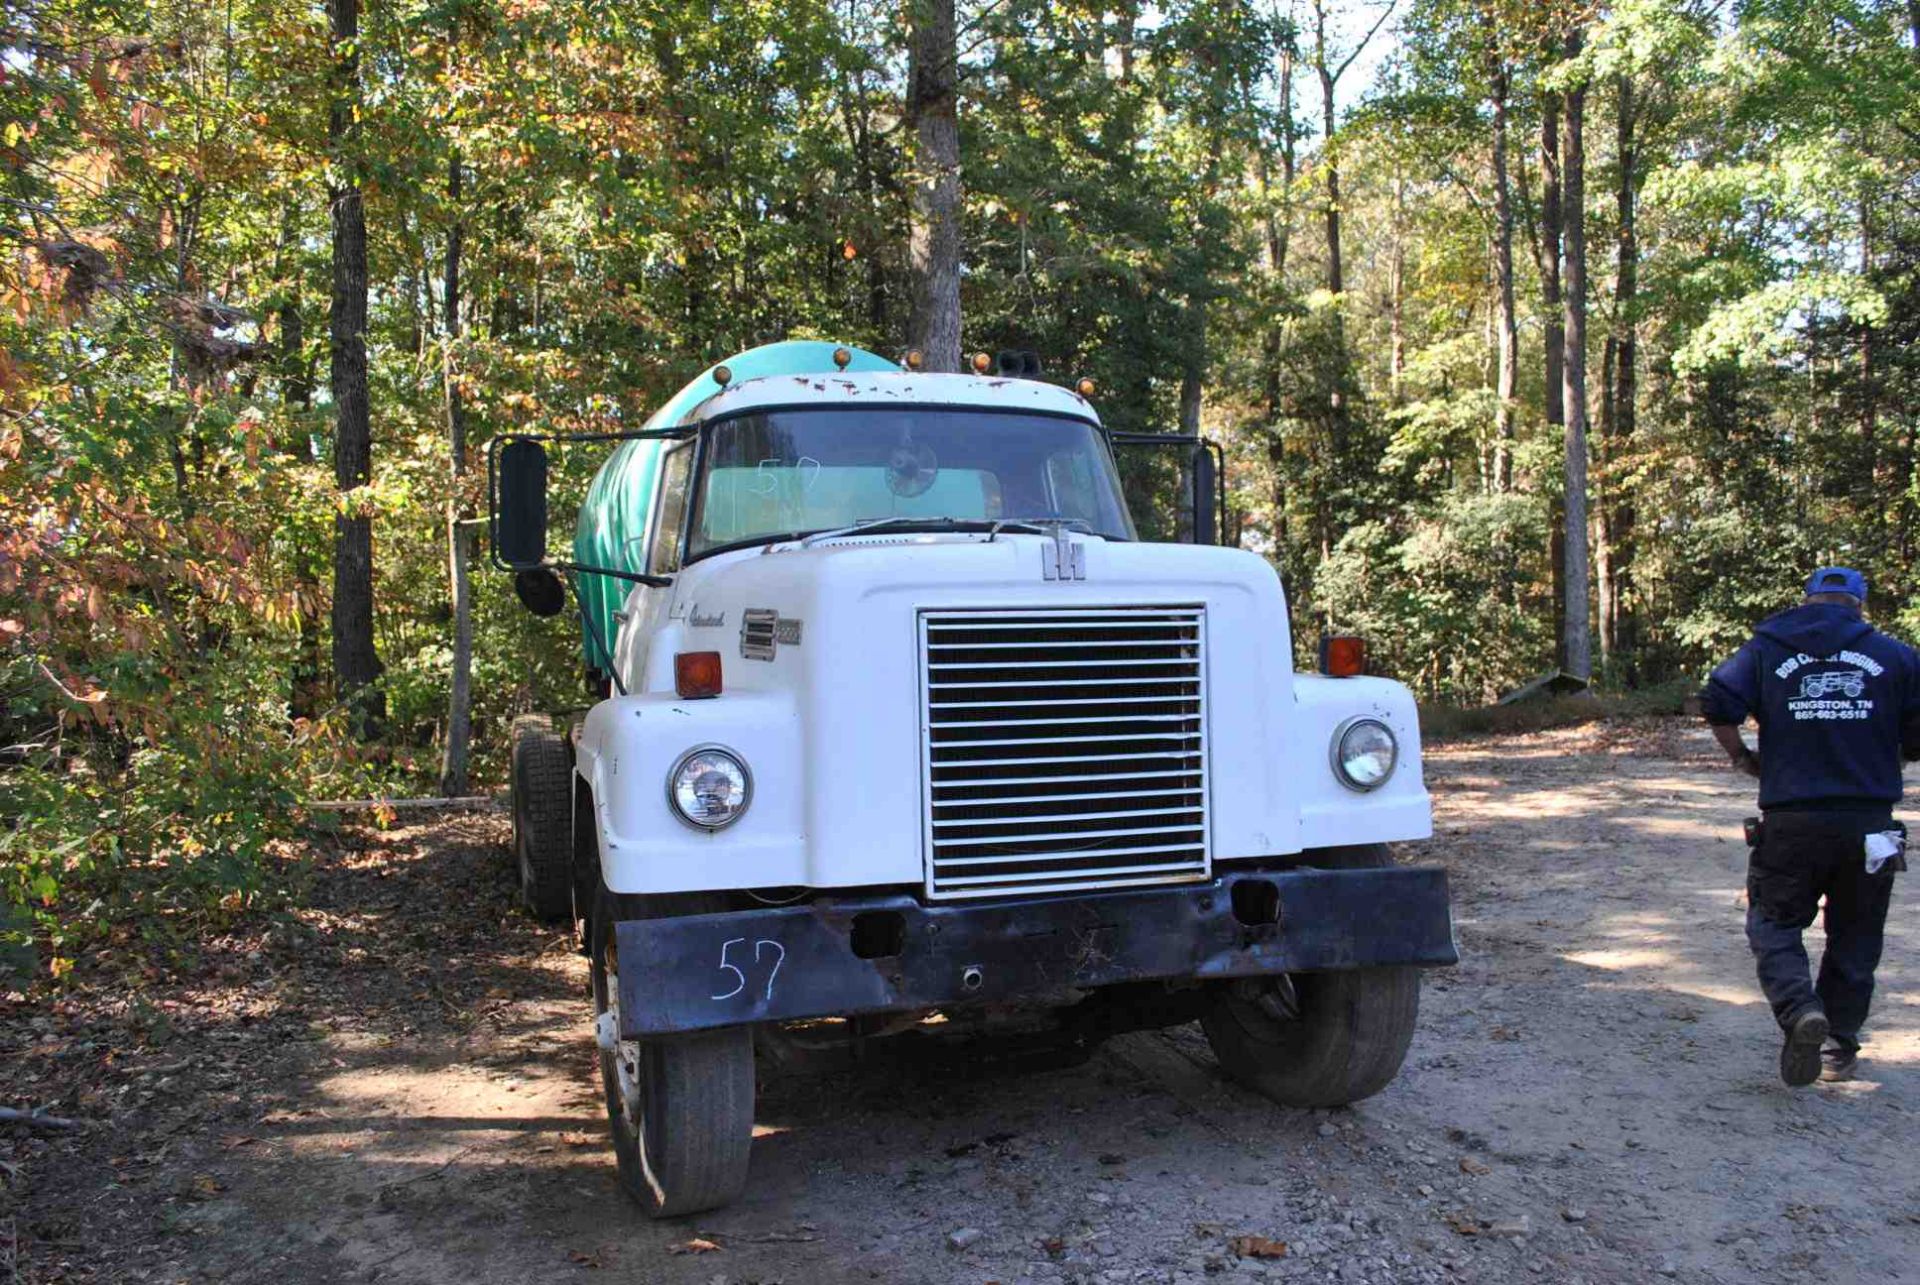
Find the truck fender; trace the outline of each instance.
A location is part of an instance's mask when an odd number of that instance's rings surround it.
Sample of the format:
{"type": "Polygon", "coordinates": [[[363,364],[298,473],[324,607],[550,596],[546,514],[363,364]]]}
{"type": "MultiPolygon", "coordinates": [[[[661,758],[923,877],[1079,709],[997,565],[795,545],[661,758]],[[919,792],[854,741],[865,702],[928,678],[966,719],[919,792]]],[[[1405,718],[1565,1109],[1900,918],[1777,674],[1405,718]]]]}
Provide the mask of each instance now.
{"type": "Polygon", "coordinates": [[[801,753],[801,726],[796,702],[789,693],[740,691],[707,700],[683,700],[669,693],[641,693],[605,700],[588,712],[578,740],[576,762],[586,793],[575,798],[590,809],[590,832],[600,880],[613,893],[657,893],[802,885],[811,883],[804,829],[807,768],[801,753]],[[669,800],[668,777],[678,759],[689,750],[710,745],[722,747],[743,761],[751,778],[752,796],[744,815],[721,830],[708,830],[682,819],[669,800]]]}

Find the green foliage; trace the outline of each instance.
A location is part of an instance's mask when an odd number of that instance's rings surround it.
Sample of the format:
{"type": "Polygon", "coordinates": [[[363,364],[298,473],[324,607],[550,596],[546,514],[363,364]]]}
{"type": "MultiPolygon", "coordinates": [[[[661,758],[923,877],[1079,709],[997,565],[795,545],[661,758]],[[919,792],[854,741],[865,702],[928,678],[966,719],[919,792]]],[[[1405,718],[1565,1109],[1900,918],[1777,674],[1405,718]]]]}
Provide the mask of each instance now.
{"type": "MultiPolygon", "coordinates": [[[[903,19],[897,7],[744,0],[366,5],[358,141],[371,242],[373,480],[346,496],[334,488],[327,361],[330,52],[321,8],[277,0],[199,7],[104,0],[12,0],[0,20],[0,899],[0,946],[49,966],[150,933],[171,939],[287,888],[275,843],[302,823],[297,800],[428,788],[437,775],[452,657],[447,528],[484,510],[480,448],[496,433],[630,428],[683,380],[726,353],[780,337],[826,337],[897,352],[910,304],[903,19]],[[327,669],[334,516],[365,512],[375,528],[375,623],[389,722],[372,745],[345,737],[327,669]],[[455,228],[462,236],[460,333],[448,326],[444,260],[455,228]],[[456,485],[447,446],[450,391],[465,410],[469,455],[456,485]]],[[[1878,617],[1920,632],[1920,63],[1908,5],[1885,0],[1620,0],[1608,6],[1414,0],[1381,38],[1399,42],[1365,95],[1344,81],[1330,140],[1301,124],[1321,117],[1311,44],[1289,9],[1224,0],[1106,8],[1012,0],[962,5],[961,93],[967,346],[1034,348],[1054,378],[1093,377],[1113,428],[1170,430],[1192,411],[1229,449],[1236,537],[1280,566],[1304,657],[1324,625],[1365,630],[1386,667],[1431,699],[1478,703],[1553,666],[1563,433],[1547,416],[1539,128],[1551,93],[1586,87],[1596,534],[1634,628],[1613,641],[1603,678],[1652,686],[1694,678],[1823,560],[1854,561],[1874,579],[1878,617]],[[1506,421],[1495,394],[1493,96],[1506,88],[1520,372],[1506,421]],[[1639,291],[1619,287],[1620,177],[1631,161],[1639,291]],[[1339,164],[1345,288],[1328,292],[1327,167],[1339,164]],[[1632,432],[1604,384],[1626,339],[1635,341],[1632,432]]],[[[570,622],[528,618],[504,579],[476,568],[472,596],[476,780],[498,782],[511,717],[585,703],[570,622]]],[[[1122,461],[1143,532],[1166,539],[1183,529],[1176,459],[1143,451],[1122,461]]],[[[601,456],[583,448],[556,457],[556,511],[581,489],[601,456]]]]}

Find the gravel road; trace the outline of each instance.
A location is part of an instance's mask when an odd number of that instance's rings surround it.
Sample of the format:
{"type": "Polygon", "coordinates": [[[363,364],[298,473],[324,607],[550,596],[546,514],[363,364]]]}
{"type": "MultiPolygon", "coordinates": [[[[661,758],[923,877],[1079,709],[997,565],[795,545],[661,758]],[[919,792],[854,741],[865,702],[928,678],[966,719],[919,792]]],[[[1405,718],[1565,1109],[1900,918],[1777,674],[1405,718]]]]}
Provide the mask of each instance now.
{"type": "Polygon", "coordinates": [[[618,1194],[604,1136],[581,964],[563,940],[510,914],[498,819],[476,816],[340,842],[324,861],[300,940],[239,956],[225,985],[252,1000],[251,1017],[181,1017],[169,1057],[191,1062],[157,1087],[130,1050],[120,1132],[15,1157],[32,1175],[15,1235],[41,1240],[19,1279],[469,1283],[587,1280],[709,1285],[829,1282],[1584,1281],[1920,1280],[1920,938],[1904,887],[1897,895],[1877,1009],[1859,1082],[1790,1092],[1775,1076],[1776,1036],[1754,984],[1740,928],[1747,782],[1722,770],[1704,733],[1676,721],[1642,721],[1464,742],[1430,755],[1439,837],[1403,855],[1451,868],[1463,965],[1427,976],[1419,1034],[1399,1081],[1353,1110],[1283,1111],[1227,1083],[1196,1029],[1120,1038],[1076,1068],[1023,1070],[996,1061],[994,1047],[764,1065],[751,1191],[737,1206],[679,1224],[645,1224],[618,1194]],[[196,1074],[211,1086],[165,1112],[196,1074]]]}

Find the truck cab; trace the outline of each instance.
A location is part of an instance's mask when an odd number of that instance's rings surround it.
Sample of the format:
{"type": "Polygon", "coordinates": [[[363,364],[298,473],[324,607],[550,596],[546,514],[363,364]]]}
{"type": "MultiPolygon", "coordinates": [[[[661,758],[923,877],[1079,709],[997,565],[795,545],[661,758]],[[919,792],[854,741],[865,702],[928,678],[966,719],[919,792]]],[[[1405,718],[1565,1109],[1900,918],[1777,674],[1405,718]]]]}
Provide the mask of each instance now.
{"type": "Polygon", "coordinates": [[[570,561],[545,557],[545,442],[522,438],[496,444],[495,554],[537,610],[574,594],[594,705],[564,729],[536,716],[515,724],[513,775],[514,844],[525,901],[538,914],[578,922],[590,961],[609,1118],[623,1183],[649,1214],[676,1215],[728,1202],[745,1184],[752,1129],[754,1034],[798,1022],[838,1024],[851,1038],[1012,1009],[1082,1045],[1118,1031],[1199,1020],[1228,1073],[1283,1104],[1334,1105],[1375,1093],[1396,1075],[1414,1027],[1420,968],[1455,962],[1444,871],[1394,865],[1385,845],[1429,836],[1415,705],[1406,687],[1380,677],[1295,673],[1284,590],[1267,560],[1236,548],[1140,541],[1122,493],[1113,437],[1081,391],[995,373],[931,375],[832,344],[780,344],[736,356],[692,382],[605,461],[579,514],[570,561]]]}

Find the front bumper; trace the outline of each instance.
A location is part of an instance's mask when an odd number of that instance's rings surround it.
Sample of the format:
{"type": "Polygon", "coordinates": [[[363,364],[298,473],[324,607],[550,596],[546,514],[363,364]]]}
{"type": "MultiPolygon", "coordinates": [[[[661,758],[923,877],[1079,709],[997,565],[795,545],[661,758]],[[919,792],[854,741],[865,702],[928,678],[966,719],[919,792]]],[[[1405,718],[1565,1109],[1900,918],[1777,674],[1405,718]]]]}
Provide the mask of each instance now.
{"type": "Polygon", "coordinates": [[[1436,966],[1456,963],[1446,872],[1438,868],[1300,869],[1226,873],[1205,884],[978,904],[925,905],[908,896],[821,900],[798,906],[616,923],[622,1039],[752,1023],[1069,997],[1084,988],[1155,979],[1221,979],[1390,965],[1436,966]]]}

